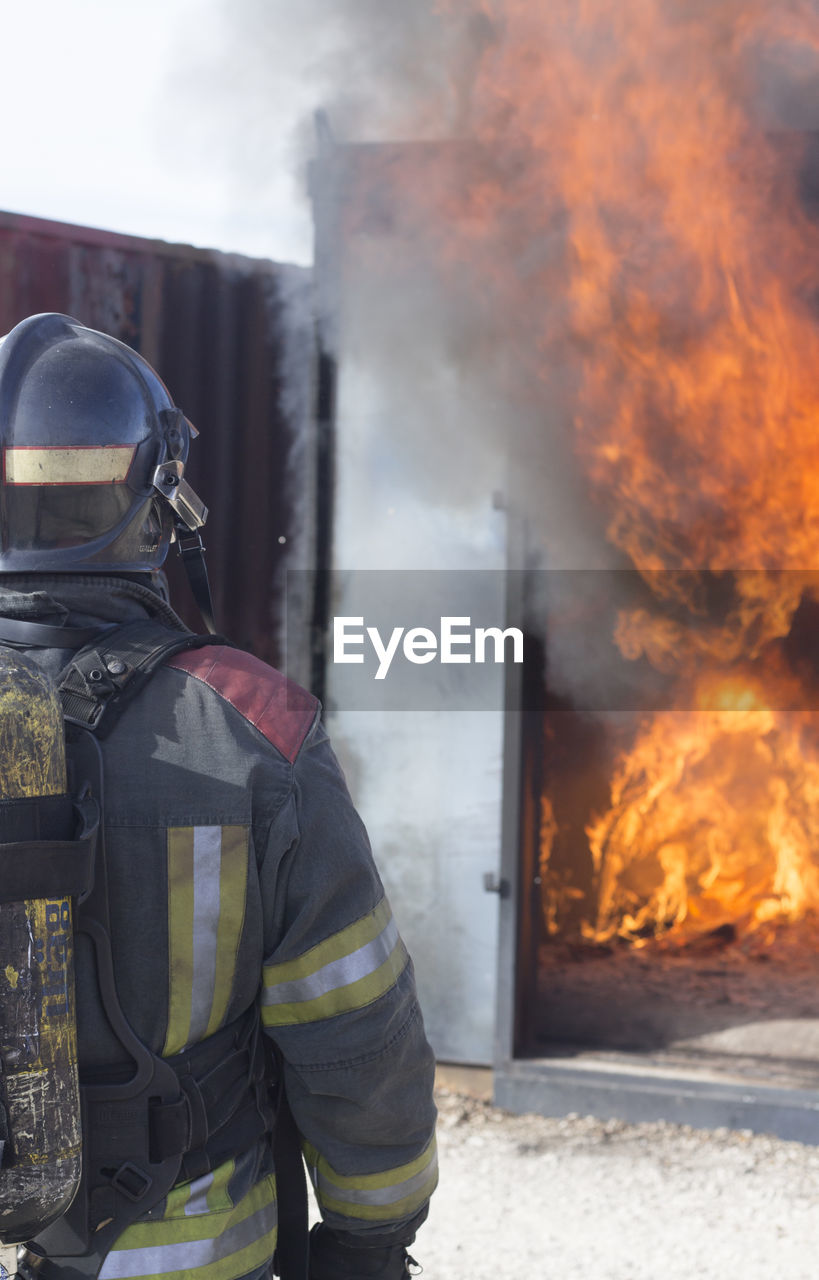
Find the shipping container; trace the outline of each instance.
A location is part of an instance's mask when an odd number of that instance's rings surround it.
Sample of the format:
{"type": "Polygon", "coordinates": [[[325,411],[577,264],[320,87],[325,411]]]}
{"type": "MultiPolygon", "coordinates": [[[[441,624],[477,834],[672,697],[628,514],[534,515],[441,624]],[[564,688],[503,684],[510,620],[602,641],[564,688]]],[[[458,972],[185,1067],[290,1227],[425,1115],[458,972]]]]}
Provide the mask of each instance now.
{"type": "MultiPolygon", "coordinates": [[[[129,343],[157,369],[175,401],[201,433],[192,449],[188,477],[210,510],[205,539],[218,628],[232,640],[275,666],[283,666],[284,566],[307,568],[312,562],[314,513],[312,422],[313,342],[311,276],[309,269],[8,213],[0,213],[0,332],[5,332],[30,313],[60,311],[129,343]]],[[[191,627],[203,628],[173,551],[168,563],[175,603],[191,627]]],[[[296,655],[289,667],[304,678],[296,655]]]]}

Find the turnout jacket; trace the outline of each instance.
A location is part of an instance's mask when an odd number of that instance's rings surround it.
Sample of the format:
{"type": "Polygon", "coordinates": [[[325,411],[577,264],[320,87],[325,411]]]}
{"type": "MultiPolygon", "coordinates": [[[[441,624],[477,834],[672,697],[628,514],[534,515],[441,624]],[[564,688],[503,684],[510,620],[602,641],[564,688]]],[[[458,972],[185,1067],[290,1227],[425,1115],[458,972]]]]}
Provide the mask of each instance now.
{"type": "MultiPolygon", "coordinates": [[[[313,697],[249,654],[218,644],[178,654],[157,670],[102,742],[105,788],[104,816],[114,968],[121,1006],[137,1035],[154,1051],[166,1057],[202,1041],[260,1001],[262,1026],[281,1051],[285,1086],[322,1216],[330,1226],[362,1242],[410,1243],[437,1181],[431,1057],[416,996],[412,967],[313,697]]],[[[164,1276],[171,1280],[235,1280],[264,1266],[274,1254],[277,1225],[275,1177],[269,1140],[263,1140],[192,1182],[177,1185],[146,1217],[123,1231],[104,1261],[100,1278],[164,1276]]],[[[154,615],[173,631],[185,628],[160,595],[137,582],[94,575],[8,578],[0,589],[0,614],[58,625],[121,622],[154,615]]],[[[90,953],[79,934],[76,953],[80,1075],[97,1079],[125,1060],[99,1002],[90,953]]],[[[27,650],[54,677],[72,655],[62,649],[27,650]]]]}

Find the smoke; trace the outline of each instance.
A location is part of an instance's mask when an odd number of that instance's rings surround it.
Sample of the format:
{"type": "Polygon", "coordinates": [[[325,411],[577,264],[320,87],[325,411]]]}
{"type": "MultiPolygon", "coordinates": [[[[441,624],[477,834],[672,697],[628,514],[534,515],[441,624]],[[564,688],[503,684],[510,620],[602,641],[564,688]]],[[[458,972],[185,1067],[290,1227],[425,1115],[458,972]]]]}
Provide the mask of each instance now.
{"type": "Polygon", "coordinates": [[[275,123],[277,108],[286,113],[294,100],[328,107],[341,134],[360,141],[413,139],[448,136],[463,109],[464,85],[493,32],[489,16],[477,10],[458,17],[444,14],[436,0],[312,0],[271,5],[265,0],[234,0],[228,7],[234,40],[236,75],[235,81],[269,108],[263,128],[275,123]]]}
{"type": "MultiPolygon", "coordinates": [[[[354,454],[359,472],[344,472],[352,518],[341,534],[353,564],[412,566],[434,561],[434,539],[458,542],[464,564],[498,550],[463,531],[501,495],[537,563],[550,568],[703,567],[690,547],[692,532],[713,525],[703,555],[741,556],[746,548],[719,545],[723,493],[701,469],[721,429],[720,389],[704,409],[694,445],[675,434],[684,412],[680,370],[707,382],[697,354],[710,343],[718,349],[728,321],[746,331],[737,366],[762,392],[768,354],[782,336],[767,334],[751,313],[767,281],[792,269],[780,206],[797,183],[798,155],[770,144],[769,131],[819,126],[817,9],[802,0],[630,0],[626,3],[438,0],[236,0],[224,9],[224,39],[211,87],[209,135],[247,200],[269,200],[271,174],[288,171],[309,218],[307,171],[325,257],[319,264],[324,331],[339,348],[344,416],[339,465],[354,454]],[[648,367],[645,341],[654,334],[671,376],[665,390],[648,367]],[[652,488],[667,495],[662,527],[629,505],[652,497],[652,488]],[[694,231],[715,248],[716,282],[707,279],[693,248],[694,231]],[[622,407],[632,387],[643,387],[621,446],[612,431],[631,411],[622,407]],[[324,109],[336,140],[317,150],[314,113],[324,109]],[[649,455],[649,480],[635,482],[629,468],[639,445],[649,455]],[[593,367],[604,390],[592,406],[588,390],[593,367]],[[749,249],[746,260],[732,256],[734,241],[749,249]],[[700,179],[686,192],[685,165],[700,179]]],[[[566,670],[600,671],[604,658],[566,653],[566,670]]],[[[730,481],[738,491],[752,483],[739,467],[730,481]]]]}
{"type": "Polygon", "coordinates": [[[450,137],[462,130],[468,110],[469,85],[494,28],[489,17],[478,10],[459,17],[444,14],[434,0],[212,0],[198,26],[189,26],[179,44],[179,69],[168,86],[166,107],[180,125],[164,142],[178,168],[209,169],[234,222],[244,214],[254,226],[267,216],[276,233],[259,239],[260,256],[283,256],[306,264],[312,256],[312,215],[307,197],[306,170],[315,146],[315,112],[327,110],[338,138],[359,142],[450,137]]]}

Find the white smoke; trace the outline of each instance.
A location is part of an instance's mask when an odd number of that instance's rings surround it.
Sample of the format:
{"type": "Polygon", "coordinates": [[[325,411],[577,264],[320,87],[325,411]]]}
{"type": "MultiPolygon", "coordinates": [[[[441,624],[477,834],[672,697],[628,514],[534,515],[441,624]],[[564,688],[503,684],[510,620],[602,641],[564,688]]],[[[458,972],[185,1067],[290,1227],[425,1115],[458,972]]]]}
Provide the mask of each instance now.
{"type": "MultiPolygon", "coordinates": [[[[504,4],[415,0],[233,0],[223,8],[223,39],[211,69],[208,103],[196,121],[215,157],[234,175],[237,198],[273,209],[283,173],[301,195],[301,245],[316,212],[328,258],[318,264],[325,333],[340,341],[347,420],[340,449],[356,450],[362,460],[361,499],[372,503],[368,528],[361,521],[360,552],[409,565],[418,550],[411,531],[425,507],[427,528],[451,529],[500,494],[528,529],[529,547],[540,564],[557,568],[602,568],[624,563],[605,537],[606,516],[596,506],[574,456],[574,403],[581,361],[565,315],[567,209],[542,182],[544,166],[528,169],[525,148],[557,100],[554,82],[528,117],[507,99],[480,102],[481,124],[491,120],[492,154],[470,145],[475,81],[484,59],[504,59],[504,4]],[[495,230],[483,239],[477,233],[482,185],[506,195],[495,230]],[[314,210],[307,200],[307,173],[317,150],[315,110],[325,111],[337,144],[320,149],[313,171],[314,210]],[[445,241],[474,235],[476,257],[452,263],[445,241]],[[566,319],[566,342],[538,345],[546,317],[552,336],[566,319]],[[519,300],[515,309],[493,310],[497,298],[519,300]],[[388,514],[402,508],[409,514],[403,527],[388,514]],[[417,197],[402,200],[402,184],[417,197]]],[[[781,45],[757,67],[736,72],[757,90],[760,114],[788,126],[813,119],[813,55],[781,45]]],[[[623,274],[642,275],[646,289],[665,284],[663,258],[652,276],[653,194],[639,168],[639,138],[634,149],[634,223],[623,227],[623,274]]],[[[605,41],[558,30],[534,4],[527,17],[518,3],[515,18],[528,24],[530,59],[549,72],[544,32],[603,70],[612,51],[605,41]]],[[[743,7],[729,0],[713,8],[726,32],[743,7]]],[[[566,668],[593,670],[600,657],[568,652],[566,668]]],[[[573,111],[587,110],[582,87],[565,84],[573,111]]],[[[685,262],[675,268],[684,286],[685,262]]]]}
{"type": "Polygon", "coordinates": [[[266,248],[261,238],[259,254],[308,263],[312,254],[312,215],[306,191],[307,162],[315,147],[315,112],[326,109],[339,139],[364,142],[447,138],[464,131],[470,83],[483,50],[493,38],[492,21],[477,9],[458,19],[443,16],[434,0],[232,0],[213,0],[207,22],[188,27],[179,45],[179,70],[168,87],[168,110],[180,123],[165,143],[179,169],[209,167],[233,222],[245,215],[250,226],[266,213],[275,229],[266,248]]]}

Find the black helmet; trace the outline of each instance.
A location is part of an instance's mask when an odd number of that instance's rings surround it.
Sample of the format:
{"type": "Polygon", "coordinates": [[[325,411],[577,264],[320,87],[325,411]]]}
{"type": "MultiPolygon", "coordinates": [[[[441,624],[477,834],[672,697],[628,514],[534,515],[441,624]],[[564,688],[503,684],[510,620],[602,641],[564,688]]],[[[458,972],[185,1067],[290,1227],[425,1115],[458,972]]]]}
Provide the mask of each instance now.
{"type": "Polygon", "coordinates": [[[0,572],[151,571],[162,565],[174,535],[199,529],[208,512],[183,478],[190,437],[196,434],[150,365],[127,345],[64,315],[49,313],[32,316],[15,326],[0,344],[0,572]]]}

